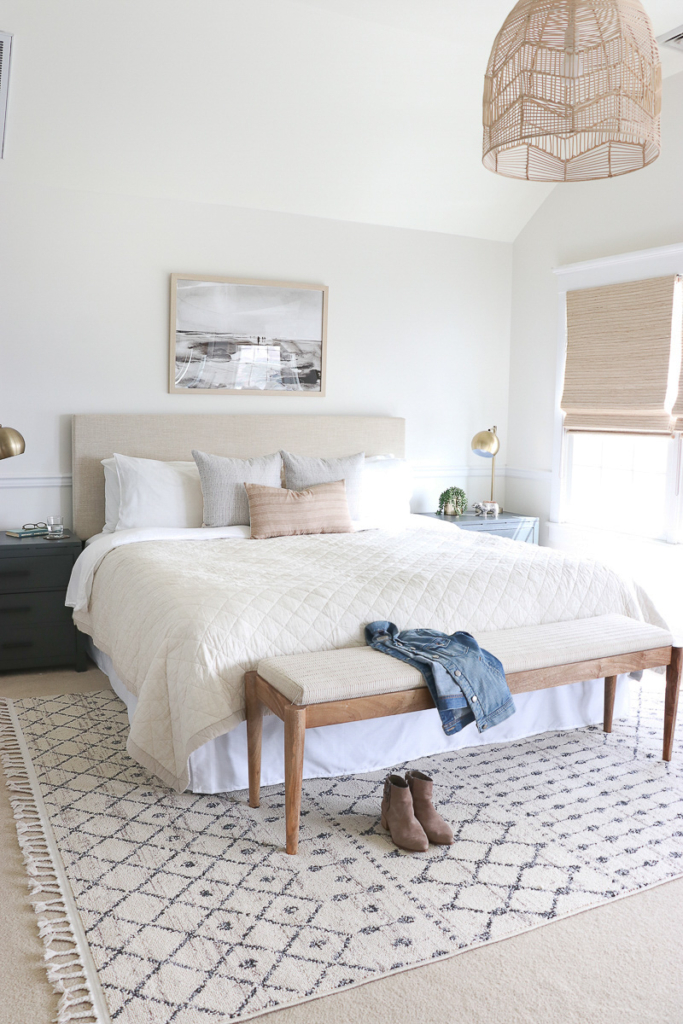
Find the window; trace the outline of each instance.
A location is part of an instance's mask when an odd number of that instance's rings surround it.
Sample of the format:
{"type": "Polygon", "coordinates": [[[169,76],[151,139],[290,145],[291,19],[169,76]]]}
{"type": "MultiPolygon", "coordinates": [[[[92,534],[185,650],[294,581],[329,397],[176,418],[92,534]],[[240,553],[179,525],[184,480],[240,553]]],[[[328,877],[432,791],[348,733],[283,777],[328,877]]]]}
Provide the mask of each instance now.
{"type": "Polygon", "coordinates": [[[678,273],[657,277],[568,291],[566,297],[566,357],[561,404],[564,413],[563,480],[560,519],[570,524],[608,529],[614,532],[683,543],[681,436],[683,419],[683,278],[678,273]]]}
{"type": "Polygon", "coordinates": [[[575,525],[607,529],[621,533],[681,543],[683,539],[681,528],[681,434],[675,437],[573,432],[566,435],[564,488],[562,520],[575,525]]]}

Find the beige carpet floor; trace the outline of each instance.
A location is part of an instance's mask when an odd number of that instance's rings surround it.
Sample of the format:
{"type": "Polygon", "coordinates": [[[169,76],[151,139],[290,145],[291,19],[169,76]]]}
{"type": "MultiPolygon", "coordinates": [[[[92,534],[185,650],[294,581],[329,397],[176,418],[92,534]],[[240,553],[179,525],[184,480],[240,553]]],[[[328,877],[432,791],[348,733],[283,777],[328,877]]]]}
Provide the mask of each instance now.
{"type": "MultiPolygon", "coordinates": [[[[441,1024],[648,1024],[683,1024],[683,883],[682,879],[451,959],[411,970],[364,986],[267,1015],[267,1024],[441,1024]]],[[[25,875],[4,783],[0,783],[0,1024],[47,1024],[55,1018],[57,1002],[46,979],[42,963],[42,949],[25,882],[25,875]]],[[[0,677],[0,696],[13,698],[102,689],[108,682],[95,668],[80,676],[68,671],[0,677]]]]}

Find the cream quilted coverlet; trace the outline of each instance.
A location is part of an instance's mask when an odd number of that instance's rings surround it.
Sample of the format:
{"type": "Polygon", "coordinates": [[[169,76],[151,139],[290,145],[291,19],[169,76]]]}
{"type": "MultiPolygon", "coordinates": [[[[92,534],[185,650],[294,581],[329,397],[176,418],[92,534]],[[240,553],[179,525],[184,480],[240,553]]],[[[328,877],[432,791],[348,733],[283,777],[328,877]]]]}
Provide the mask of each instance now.
{"type": "Polygon", "coordinates": [[[473,633],[615,613],[664,625],[644,594],[599,563],[500,538],[462,531],[449,525],[422,518],[400,532],[382,531],[266,540],[149,541],[118,547],[105,556],[95,573],[89,610],[74,613],[76,622],[112,660],[117,673],[138,699],[128,742],[129,754],[179,792],[188,786],[188,756],[202,744],[231,729],[244,719],[243,675],[265,657],[364,645],[363,626],[376,618],[394,621],[400,628],[429,627],[448,632],[465,629],[473,633]]]}

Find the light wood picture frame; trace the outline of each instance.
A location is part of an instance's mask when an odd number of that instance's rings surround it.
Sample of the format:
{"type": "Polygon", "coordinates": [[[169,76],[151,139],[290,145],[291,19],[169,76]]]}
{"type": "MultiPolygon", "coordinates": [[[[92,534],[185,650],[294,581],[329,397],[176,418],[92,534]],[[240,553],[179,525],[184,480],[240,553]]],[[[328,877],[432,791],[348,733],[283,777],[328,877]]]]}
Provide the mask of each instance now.
{"type": "Polygon", "coordinates": [[[173,273],[171,277],[169,364],[169,392],[175,394],[299,396],[325,397],[328,287],[324,285],[203,275],[173,273]]]}

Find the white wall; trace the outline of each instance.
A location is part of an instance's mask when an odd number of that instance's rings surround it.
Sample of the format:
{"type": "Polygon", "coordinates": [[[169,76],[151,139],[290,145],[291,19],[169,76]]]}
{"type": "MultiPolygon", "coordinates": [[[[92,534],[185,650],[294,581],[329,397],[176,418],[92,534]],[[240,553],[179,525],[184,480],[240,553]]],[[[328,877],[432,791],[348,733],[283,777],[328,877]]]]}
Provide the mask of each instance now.
{"type": "Polygon", "coordinates": [[[506,498],[509,508],[549,518],[552,481],[558,327],[558,282],[551,268],[570,263],[671,244],[683,241],[683,203],[680,198],[683,175],[683,74],[677,74],[663,82],[662,154],[651,167],[614,180],[558,185],[516,240],[514,254],[508,462],[526,473],[526,478],[509,476],[506,482],[506,498]]]}
{"type": "Polygon", "coordinates": [[[56,478],[70,474],[70,416],[77,412],[182,412],[389,414],[407,418],[408,453],[418,472],[416,508],[432,511],[439,491],[450,484],[466,485],[472,499],[485,496],[487,466],[468,450],[474,432],[496,422],[505,442],[507,418],[511,248],[508,244],[221,206],[6,182],[0,188],[0,420],[25,434],[26,454],[0,463],[0,528],[69,509],[70,490],[56,478]],[[327,398],[172,395],[167,394],[169,274],[173,271],[325,283],[330,285],[327,398]],[[479,475],[467,482],[467,465],[479,475]]]}

